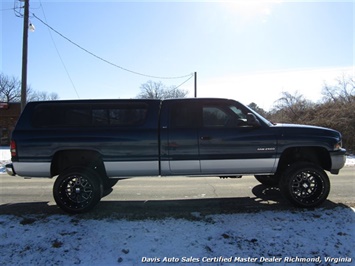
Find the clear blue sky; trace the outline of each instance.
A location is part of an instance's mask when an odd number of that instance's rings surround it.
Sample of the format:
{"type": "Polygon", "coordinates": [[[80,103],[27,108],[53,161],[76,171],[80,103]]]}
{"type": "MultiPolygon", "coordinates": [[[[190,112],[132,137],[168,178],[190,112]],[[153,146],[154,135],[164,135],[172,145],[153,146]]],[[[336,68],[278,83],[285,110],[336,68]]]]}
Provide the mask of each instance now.
{"type": "MultiPolygon", "coordinates": [[[[198,2],[168,1],[157,2],[145,1],[64,1],[30,0],[30,12],[73,41],[93,53],[119,66],[148,75],[168,77],[187,75],[196,71],[198,75],[198,97],[224,97],[236,99],[246,104],[253,102],[266,109],[271,108],[274,101],[280,97],[281,91],[298,91],[314,102],[321,98],[320,92],[324,82],[333,83],[334,79],[344,74],[355,75],[354,62],[355,1],[226,1],[198,2]]],[[[53,32],[31,15],[30,21],[36,26],[35,32],[29,32],[28,83],[34,90],[56,92],[61,99],[94,98],[133,98],[138,94],[140,85],[150,80],[161,81],[168,86],[181,84],[187,79],[154,79],[129,73],[99,60],[86,53],[53,32]],[[56,46],[73,83],[69,79],[55,47],[56,46]]],[[[15,16],[13,8],[16,1],[3,0],[1,6],[1,72],[11,76],[21,77],[21,64],[23,19],[15,16]]],[[[191,79],[179,88],[190,91],[189,96],[193,97],[194,83],[191,79]]]]}

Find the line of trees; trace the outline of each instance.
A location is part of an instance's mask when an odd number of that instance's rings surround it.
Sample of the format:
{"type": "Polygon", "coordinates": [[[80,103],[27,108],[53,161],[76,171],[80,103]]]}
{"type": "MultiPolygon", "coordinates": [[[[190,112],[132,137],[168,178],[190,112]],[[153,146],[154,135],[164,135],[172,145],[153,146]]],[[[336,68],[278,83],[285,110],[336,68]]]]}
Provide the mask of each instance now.
{"type": "Polygon", "coordinates": [[[279,123],[289,123],[314,125],[336,129],[342,133],[343,137],[343,146],[351,153],[355,153],[355,77],[347,76],[344,75],[336,79],[336,83],[334,85],[324,84],[322,91],[323,98],[319,102],[315,103],[308,100],[301,94],[297,92],[293,93],[287,92],[282,92],[282,96],[277,100],[275,102],[274,107],[271,111],[267,112],[258,107],[255,103],[250,104],[249,106],[271,121],[279,123]]]}
{"type": "MultiPolygon", "coordinates": [[[[18,78],[9,76],[4,74],[5,73],[0,73],[0,102],[7,102],[5,103],[13,102],[21,102],[21,82],[18,78]]],[[[51,100],[55,100],[59,99],[58,93],[50,93],[43,91],[37,91],[33,90],[29,85],[26,90],[27,92],[27,101],[32,101],[51,100]]]]}

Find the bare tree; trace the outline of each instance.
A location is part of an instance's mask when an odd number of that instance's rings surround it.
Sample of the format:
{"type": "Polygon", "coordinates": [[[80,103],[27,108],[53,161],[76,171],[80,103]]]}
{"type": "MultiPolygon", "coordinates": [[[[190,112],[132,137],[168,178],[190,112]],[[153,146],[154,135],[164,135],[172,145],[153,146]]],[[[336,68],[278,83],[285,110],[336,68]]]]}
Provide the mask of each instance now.
{"type": "Polygon", "coordinates": [[[50,93],[43,91],[30,91],[30,93],[28,93],[28,97],[27,99],[29,102],[34,101],[39,101],[54,100],[58,100],[59,98],[58,94],[53,92],[51,93],[50,93]]]}
{"type": "Polygon", "coordinates": [[[282,97],[275,102],[275,108],[267,114],[267,118],[273,121],[277,122],[296,123],[316,125],[335,129],[341,132],[343,136],[343,146],[350,152],[355,152],[355,76],[347,76],[342,75],[340,78],[336,79],[336,83],[333,85],[324,84],[322,92],[324,97],[322,102],[315,104],[308,101],[301,95],[297,92],[293,94],[286,92],[282,92],[282,97]]]}
{"type": "Polygon", "coordinates": [[[20,101],[21,97],[21,83],[19,80],[14,77],[10,77],[2,73],[0,73],[0,101],[5,102],[16,102],[20,101]]]}
{"type": "Polygon", "coordinates": [[[140,86],[140,88],[141,92],[137,95],[137,98],[144,99],[163,99],[180,98],[184,98],[189,93],[174,86],[167,88],[162,82],[158,82],[148,81],[140,86]]]}
{"type": "Polygon", "coordinates": [[[322,91],[324,98],[323,98],[325,102],[330,101],[337,102],[341,102],[346,104],[350,103],[354,101],[355,91],[355,77],[347,76],[346,77],[344,73],[342,76],[336,79],[336,84],[334,85],[329,85],[325,82],[322,91]]]}
{"type": "MultiPolygon", "coordinates": [[[[0,72],[0,102],[21,102],[21,82],[18,78],[14,77],[10,77],[0,72]]],[[[26,91],[27,97],[27,101],[32,101],[51,100],[55,100],[59,99],[58,93],[50,93],[43,91],[35,91],[28,85],[26,91]]]]}
{"type": "Polygon", "coordinates": [[[174,86],[173,86],[169,88],[167,88],[164,92],[164,97],[165,99],[182,98],[187,97],[185,96],[189,93],[187,91],[183,90],[180,89],[174,86]]]}
{"type": "Polygon", "coordinates": [[[282,92],[282,97],[278,99],[275,103],[276,110],[274,110],[275,113],[279,113],[284,121],[287,122],[298,123],[304,121],[306,115],[309,116],[309,112],[312,108],[314,104],[304,98],[304,96],[300,94],[296,91],[293,95],[289,92],[282,92]]]}
{"type": "Polygon", "coordinates": [[[162,99],[164,95],[164,84],[163,86],[162,82],[154,82],[150,80],[150,81],[147,82],[141,85],[140,88],[141,91],[137,98],[146,99],[162,99]]]}
{"type": "Polygon", "coordinates": [[[355,151],[355,138],[354,134],[355,128],[355,76],[348,76],[342,75],[340,78],[336,79],[336,84],[332,85],[324,84],[322,92],[324,96],[323,103],[318,106],[317,111],[317,123],[323,126],[333,128],[339,130],[343,136],[343,143],[350,153],[355,151]]]}

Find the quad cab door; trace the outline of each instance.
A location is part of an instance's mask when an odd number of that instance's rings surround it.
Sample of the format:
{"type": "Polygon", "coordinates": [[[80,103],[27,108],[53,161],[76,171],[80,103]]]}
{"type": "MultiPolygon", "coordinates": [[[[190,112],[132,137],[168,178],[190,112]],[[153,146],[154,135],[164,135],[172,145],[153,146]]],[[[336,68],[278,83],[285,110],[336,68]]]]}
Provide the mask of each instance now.
{"type": "Polygon", "coordinates": [[[201,123],[198,132],[199,155],[201,170],[201,174],[214,174],[219,175],[223,174],[228,175],[254,173],[272,173],[275,167],[276,155],[276,138],[267,125],[256,119],[249,109],[235,101],[227,100],[212,100],[201,103],[201,123]]]}
{"type": "Polygon", "coordinates": [[[161,160],[161,175],[172,175],[234,175],[252,173],[258,173],[263,174],[272,173],[276,164],[276,137],[264,122],[259,122],[249,109],[235,101],[222,99],[181,99],[164,101],[161,111],[161,121],[160,130],[161,142],[160,146],[161,160]]]}
{"type": "Polygon", "coordinates": [[[161,113],[161,135],[161,174],[164,175],[187,175],[200,174],[199,148],[198,147],[198,130],[197,123],[199,115],[197,113],[197,107],[194,99],[185,99],[183,100],[170,100],[164,101],[161,113]]]}

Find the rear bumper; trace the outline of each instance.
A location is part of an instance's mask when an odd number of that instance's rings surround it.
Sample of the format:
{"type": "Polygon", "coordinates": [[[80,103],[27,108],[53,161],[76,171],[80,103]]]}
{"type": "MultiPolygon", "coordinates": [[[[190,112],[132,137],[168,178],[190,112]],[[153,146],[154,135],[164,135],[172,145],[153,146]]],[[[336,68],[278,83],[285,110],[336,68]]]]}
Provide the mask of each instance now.
{"type": "Polygon", "coordinates": [[[338,174],[340,169],[344,167],[346,160],[346,150],[344,149],[339,149],[341,150],[334,151],[330,153],[331,161],[331,168],[330,172],[333,174],[338,174]]]}
{"type": "Polygon", "coordinates": [[[13,167],[13,164],[6,164],[6,166],[5,166],[7,174],[11,176],[15,176],[16,174],[13,167]]]}

